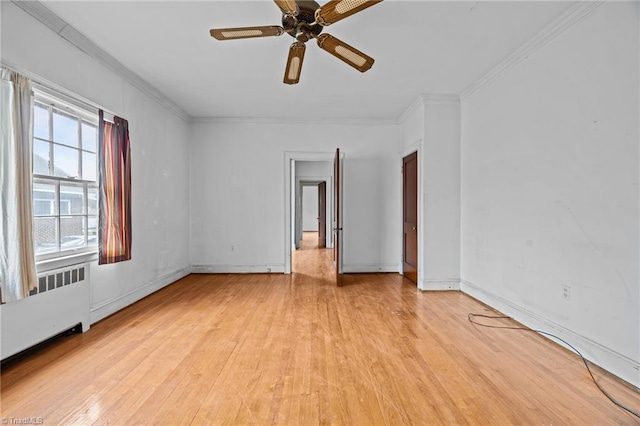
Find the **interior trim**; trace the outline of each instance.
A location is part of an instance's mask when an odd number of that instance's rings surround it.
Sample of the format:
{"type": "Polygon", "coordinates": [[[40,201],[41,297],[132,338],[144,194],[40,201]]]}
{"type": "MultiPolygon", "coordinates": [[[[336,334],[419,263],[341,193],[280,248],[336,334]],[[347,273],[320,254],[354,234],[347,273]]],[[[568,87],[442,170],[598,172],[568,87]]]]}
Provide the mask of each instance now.
{"type": "Polygon", "coordinates": [[[232,265],[210,264],[204,265],[191,265],[191,273],[212,274],[243,274],[266,273],[284,273],[284,264],[262,264],[232,265]]]}
{"type": "Polygon", "coordinates": [[[69,42],[113,72],[153,99],[187,123],[191,118],[188,113],[150,84],[101,48],[92,41],[61,18],[39,1],[10,0],[14,4],[37,20],[44,24],[57,34],[69,42]]]}
{"type": "MultiPolygon", "coordinates": [[[[554,334],[568,342],[580,350],[586,359],[636,387],[640,387],[640,363],[628,357],[565,327],[494,293],[466,280],[461,280],[461,291],[479,301],[486,304],[529,328],[540,330],[554,334]]],[[[564,347],[562,343],[544,335],[540,335],[564,347]]]]}
{"type": "Polygon", "coordinates": [[[149,295],[169,285],[173,284],[179,280],[191,274],[191,267],[184,267],[151,280],[145,284],[126,293],[102,302],[90,307],[89,312],[89,320],[90,324],[94,324],[99,321],[127,307],[149,295]]]}
{"type": "Polygon", "coordinates": [[[577,2],[557,18],[512,53],[506,57],[485,74],[462,91],[460,95],[460,99],[467,99],[499,77],[504,72],[522,63],[541,48],[555,39],[567,30],[588,16],[605,1],[599,0],[597,1],[585,1],[577,2]]]}
{"type": "Polygon", "coordinates": [[[398,125],[397,119],[389,119],[381,118],[377,119],[355,118],[316,118],[312,117],[306,118],[284,117],[195,117],[190,120],[191,123],[220,124],[288,124],[286,125],[299,124],[306,125],[311,124],[334,125],[358,125],[377,126],[398,125]]]}
{"type": "Polygon", "coordinates": [[[396,124],[400,125],[404,123],[409,116],[414,113],[416,109],[427,104],[440,104],[447,103],[460,104],[460,96],[453,94],[419,94],[416,98],[404,111],[396,120],[396,124]]]}

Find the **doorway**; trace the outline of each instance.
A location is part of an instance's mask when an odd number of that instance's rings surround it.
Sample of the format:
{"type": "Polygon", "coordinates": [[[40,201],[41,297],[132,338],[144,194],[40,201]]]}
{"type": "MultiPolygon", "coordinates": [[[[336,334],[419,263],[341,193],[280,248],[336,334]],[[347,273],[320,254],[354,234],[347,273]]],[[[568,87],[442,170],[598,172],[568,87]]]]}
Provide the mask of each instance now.
{"type": "MultiPolygon", "coordinates": [[[[302,219],[303,187],[310,186],[317,187],[324,182],[325,190],[324,204],[325,210],[324,245],[332,254],[333,244],[332,226],[333,192],[333,162],[334,156],[333,152],[320,153],[298,152],[285,152],[285,274],[292,273],[293,256],[300,247],[304,237],[303,232],[302,219]]],[[[314,244],[317,249],[321,236],[319,230],[314,236],[314,244]]],[[[315,220],[319,221],[320,215],[316,212],[315,220]]],[[[320,201],[318,193],[316,202],[320,201]]]]}
{"type": "Polygon", "coordinates": [[[413,282],[417,284],[418,280],[418,158],[417,151],[403,158],[403,239],[402,249],[403,275],[413,282]]]}
{"type": "Polygon", "coordinates": [[[332,269],[331,262],[333,255],[333,238],[327,239],[327,228],[331,229],[331,224],[325,219],[333,214],[328,209],[331,204],[328,199],[327,184],[331,184],[333,176],[327,176],[321,179],[310,175],[320,172],[328,171],[329,163],[319,162],[312,164],[305,162],[296,162],[296,186],[297,190],[294,194],[295,200],[295,229],[294,234],[296,238],[292,254],[292,273],[301,274],[307,276],[332,269]]]}
{"type": "Polygon", "coordinates": [[[307,246],[311,239],[311,235],[313,235],[314,241],[314,246],[318,248],[331,248],[333,240],[331,238],[327,239],[327,235],[331,228],[331,224],[327,222],[327,217],[331,217],[331,213],[328,209],[329,203],[327,199],[328,195],[326,190],[328,178],[326,180],[318,181],[313,181],[301,180],[299,183],[300,189],[299,193],[298,206],[295,213],[296,218],[295,243],[295,249],[300,249],[303,238],[307,246]]]}

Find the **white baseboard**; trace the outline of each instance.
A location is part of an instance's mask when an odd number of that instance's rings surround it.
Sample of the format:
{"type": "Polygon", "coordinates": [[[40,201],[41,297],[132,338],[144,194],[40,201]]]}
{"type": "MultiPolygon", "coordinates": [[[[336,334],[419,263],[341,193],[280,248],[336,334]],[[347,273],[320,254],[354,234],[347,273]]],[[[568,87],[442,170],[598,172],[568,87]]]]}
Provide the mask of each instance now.
{"type": "Polygon", "coordinates": [[[399,272],[397,264],[389,263],[391,264],[343,264],[343,273],[376,273],[399,272]]]}
{"type": "Polygon", "coordinates": [[[187,267],[180,270],[167,274],[152,281],[132,291],[125,294],[101,303],[90,309],[89,318],[91,324],[95,323],[149,295],[174,282],[190,274],[191,268],[187,267]]]}
{"type": "Polygon", "coordinates": [[[284,264],[264,264],[262,265],[194,265],[190,268],[192,273],[236,273],[240,274],[245,273],[284,273],[284,264]]]}
{"type": "Polygon", "coordinates": [[[456,291],[460,290],[460,278],[447,278],[445,279],[420,279],[418,286],[420,290],[425,291],[456,291]]]}
{"type": "MultiPolygon", "coordinates": [[[[640,387],[640,362],[632,359],[600,344],[567,328],[526,309],[506,299],[469,282],[462,279],[461,284],[461,291],[494,308],[502,313],[511,317],[527,327],[556,335],[577,348],[586,359],[636,387],[640,387]]],[[[566,345],[547,336],[541,335],[562,346],[566,345]]]]}

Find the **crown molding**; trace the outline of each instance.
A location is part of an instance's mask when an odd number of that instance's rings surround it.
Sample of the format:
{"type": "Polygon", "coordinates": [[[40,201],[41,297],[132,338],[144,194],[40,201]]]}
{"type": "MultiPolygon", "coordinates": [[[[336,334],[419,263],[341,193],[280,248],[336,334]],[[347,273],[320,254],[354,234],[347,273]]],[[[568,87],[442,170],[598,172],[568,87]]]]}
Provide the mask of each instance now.
{"type": "Polygon", "coordinates": [[[154,87],[109,54],[61,18],[39,1],[33,0],[10,0],[14,4],[63,38],[116,74],[183,120],[188,122],[191,118],[189,114],[154,87]]]}
{"type": "Polygon", "coordinates": [[[400,124],[404,123],[408,117],[412,114],[420,107],[424,105],[423,95],[418,95],[415,100],[411,103],[397,119],[397,123],[400,124]]]}
{"type": "Polygon", "coordinates": [[[458,103],[460,102],[460,97],[456,94],[422,94],[421,96],[424,103],[427,104],[458,103]]]}
{"type": "Polygon", "coordinates": [[[414,113],[417,108],[430,104],[460,104],[460,97],[456,94],[419,94],[416,98],[396,120],[396,124],[402,124],[410,115],[414,113]]]}
{"type": "Polygon", "coordinates": [[[379,126],[398,125],[397,119],[372,119],[346,118],[342,119],[336,118],[315,118],[260,117],[192,117],[189,123],[220,124],[268,124],[279,125],[283,124],[290,125],[307,125],[311,124],[324,125],[335,125],[354,126],[358,125],[375,126],[379,126]]]}
{"type": "Polygon", "coordinates": [[[605,1],[600,0],[598,1],[580,1],[572,6],[528,41],[506,57],[484,75],[472,83],[460,93],[460,99],[467,99],[486,86],[490,84],[504,72],[520,64],[533,54],[589,15],[605,1]]]}

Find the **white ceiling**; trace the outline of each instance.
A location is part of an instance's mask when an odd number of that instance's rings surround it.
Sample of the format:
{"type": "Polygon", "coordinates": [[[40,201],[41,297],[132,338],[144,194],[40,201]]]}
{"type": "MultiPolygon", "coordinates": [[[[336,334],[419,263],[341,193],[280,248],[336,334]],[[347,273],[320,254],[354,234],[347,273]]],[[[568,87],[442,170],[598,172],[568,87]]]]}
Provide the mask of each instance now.
{"type": "Polygon", "coordinates": [[[376,62],[371,70],[363,75],[317,47],[314,42],[308,43],[300,84],[290,86],[282,83],[288,48],[294,39],[285,34],[279,37],[238,40],[220,42],[208,36],[210,28],[264,25],[280,25],[281,13],[272,1],[85,1],[45,1],[46,6],[173,101],[193,117],[230,117],[318,119],[397,119],[419,94],[458,94],[570,7],[571,2],[512,1],[508,2],[416,1],[388,0],[326,28],[324,30],[375,58],[376,62]]]}

